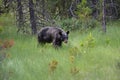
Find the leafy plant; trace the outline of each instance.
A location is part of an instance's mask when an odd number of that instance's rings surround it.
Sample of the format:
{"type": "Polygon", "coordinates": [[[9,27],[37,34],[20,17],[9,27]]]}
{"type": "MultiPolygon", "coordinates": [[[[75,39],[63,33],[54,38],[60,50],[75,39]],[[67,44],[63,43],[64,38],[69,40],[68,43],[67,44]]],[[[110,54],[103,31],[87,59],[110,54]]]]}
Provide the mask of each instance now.
{"type": "Polygon", "coordinates": [[[82,0],[81,3],[78,4],[77,8],[76,13],[78,16],[78,17],[82,24],[81,24],[83,29],[84,27],[85,29],[88,28],[93,28],[97,26],[98,24],[97,25],[98,21],[94,19],[93,19],[91,15],[92,11],[93,10],[89,8],[91,7],[88,6],[87,0],[82,0]]]}
{"type": "Polygon", "coordinates": [[[107,38],[106,37],[105,42],[108,46],[110,44],[110,40],[111,39],[107,38]]]}
{"type": "Polygon", "coordinates": [[[92,11],[91,10],[88,6],[87,4],[87,0],[82,0],[81,3],[78,4],[76,13],[80,19],[85,20],[91,17],[90,15],[92,11]]]}
{"type": "Polygon", "coordinates": [[[81,42],[80,45],[82,47],[89,47],[90,48],[95,46],[95,39],[92,34],[91,32],[84,41],[85,42],[81,42]]]}

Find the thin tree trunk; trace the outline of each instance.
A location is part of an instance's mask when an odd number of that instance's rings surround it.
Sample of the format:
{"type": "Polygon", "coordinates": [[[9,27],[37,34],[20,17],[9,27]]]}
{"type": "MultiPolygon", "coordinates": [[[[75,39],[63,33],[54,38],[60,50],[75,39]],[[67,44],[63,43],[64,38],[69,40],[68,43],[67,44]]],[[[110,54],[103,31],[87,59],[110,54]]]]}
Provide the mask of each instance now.
{"type": "MultiPolygon", "coordinates": [[[[44,20],[45,18],[45,0],[42,0],[42,16],[44,20]]],[[[43,28],[45,26],[43,23],[43,28]]]]}
{"type": "Polygon", "coordinates": [[[102,17],[102,24],[103,32],[106,32],[106,15],[105,10],[106,12],[105,7],[105,0],[103,0],[102,5],[102,12],[103,16],[102,17]]]}
{"type": "Polygon", "coordinates": [[[23,20],[23,14],[22,7],[21,0],[17,0],[17,5],[18,3],[17,7],[18,15],[18,31],[16,32],[19,32],[24,23],[23,20]]]}
{"type": "Polygon", "coordinates": [[[45,16],[45,0],[42,0],[42,15],[44,19],[45,16]]]}
{"type": "Polygon", "coordinates": [[[30,21],[32,32],[32,34],[36,34],[37,33],[36,22],[35,16],[34,5],[33,0],[29,0],[29,9],[30,17],[30,21]]]}

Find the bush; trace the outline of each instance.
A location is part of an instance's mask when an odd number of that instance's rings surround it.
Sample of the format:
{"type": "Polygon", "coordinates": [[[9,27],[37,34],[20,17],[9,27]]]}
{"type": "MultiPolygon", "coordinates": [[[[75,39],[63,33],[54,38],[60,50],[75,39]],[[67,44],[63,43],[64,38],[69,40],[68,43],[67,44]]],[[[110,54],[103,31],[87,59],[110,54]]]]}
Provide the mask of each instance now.
{"type": "Polygon", "coordinates": [[[61,27],[62,28],[66,30],[79,30],[77,29],[81,30],[91,28],[96,28],[94,27],[98,26],[98,21],[94,19],[82,20],[74,18],[70,19],[68,19],[60,21],[59,22],[59,23],[61,27]]]}
{"type": "Polygon", "coordinates": [[[99,25],[99,22],[97,20],[93,19],[89,19],[88,21],[83,21],[83,24],[84,28],[94,28],[99,25]]]}
{"type": "Polygon", "coordinates": [[[90,33],[83,42],[80,43],[80,46],[83,47],[90,48],[95,47],[95,42],[96,42],[94,37],[93,37],[92,33],[90,33]]]}
{"type": "Polygon", "coordinates": [[[62,28],[66,30],[75,30],[80,28],[82,23],[81,22],[81,21],[74,18],[70,19],[68,19],[60,21],[60,24],[61,28],[62,28]]]}

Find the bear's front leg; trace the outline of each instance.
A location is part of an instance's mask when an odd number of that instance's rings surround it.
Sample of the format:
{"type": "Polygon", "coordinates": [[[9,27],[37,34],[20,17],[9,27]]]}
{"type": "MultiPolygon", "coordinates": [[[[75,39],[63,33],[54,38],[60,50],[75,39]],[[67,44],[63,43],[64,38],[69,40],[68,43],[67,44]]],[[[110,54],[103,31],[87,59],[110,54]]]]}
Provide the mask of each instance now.
{"type": "Polygon", "coordinates": [[[56,48],[61,46],[61,41],[56,41],[58,40],[54,39],[53,42],[52,42],[54,47],[56,48]]]}
{"type": "Polygon", "coordinates": [[[56,39],[54,39],[52,43],[55,48],[59,47],[58,46],[56,42],[56,39]]]}

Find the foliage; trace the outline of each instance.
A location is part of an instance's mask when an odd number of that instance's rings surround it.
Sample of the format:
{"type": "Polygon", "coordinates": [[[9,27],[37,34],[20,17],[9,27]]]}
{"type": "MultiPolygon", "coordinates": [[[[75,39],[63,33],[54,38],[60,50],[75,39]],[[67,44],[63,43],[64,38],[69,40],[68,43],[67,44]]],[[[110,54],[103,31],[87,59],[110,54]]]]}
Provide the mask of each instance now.
{"type": "Polygon", "coordinates": [[[100,23],[100,22],[93,18],[91,20],[90,18],[87,24],[87,28],[94,28],[99,27],[100,23]]]}
{"type": "Polygon", "coordinates": [[[66,30],[76,30],[81,28],[81,23],[82,25],[81,21],[74,18],[70,19],[68,19],[57,21],[59,22],[58,25],[59,23],[61,27],[66,30]]]}
{"type": "MultiPolygon", "coordinates": [[[[102,18],[102,0],[91,0],[93,1],[87,0],[24,0],[26,1],[18,0],[19,1],[13,0],[4,0],[0,1],[0,6],[3,8],[0,10],[0,14],[8,13],[8,11],[11,11],[12,16],[14,14],[16,18],[16,23],[18,27],[17,33],[18,32],[20,32],[30,34],[32,31],[32,33],[36,33],[41,27],[48,26],[54,26],[56,18],[59,17],[61,21],[59,22],[61,23],[56,25],[61,25],[62,28],[67,29],[73,30],[78,29],[82,29],[93,28],[97,26],[98,20],[101,22],[102,18]],[[28,4],[31,2],[32,2],[32,4],[28,4]],[[74,19],[75,18],[77,19],[74,19]]],[[[111,19],[114,17],[118,19],[120,15],[120,6],[119,8],[120,1],[118,0],[107,0],[106,3],[106,19],[108,16],[108,20],[109,18],[111,19]]],[[[58,18],[56,22],[60,20],[58,18]]]]}
{"type": "Polygon", "coordinates": [[[90,13],[91,15],[91,10],[88,6],[87,4],[87,0],[82,0],[81,3],[80,3],[77,5],[77,9],[76,13],[81,20],[86,20],[90,18],[91,17],[90,13]]]}
{"type": "Polygon", "coordinates": [[[91,33],[90,32],[86,39],[82,42],[80,44],[81,47],[89,47],[90,48],[95,46],[95,38],[93,37],[91,33]]]}
{"type": "MultiPolygon", "coordinates": [[[[88,7],[88,5],[87,0],[82,0],[81,3],[80,2],[77,6],[76,14],[78,15],[79,20],[81,23],[81,27],[86,29],[89,28],[93,28],[97,26],[98,26],[98,21],[93,18],[92,19],[91,12],[92,14],[92,9],[88,7]]],[[[80,25],[80,24],[79,23],[79,25],[80,25]]]]}
{"type": "Polygon", "coordinates": [[[71,19],[58,20],[57,23],[61,25],[59,26],[66,30],[79,30],[77,29],[81,30],[88,29],[92,29],[99,26],[99,22],[98,21],[94,19],[90,19],[87,21],[85,20],[84,22],[80,19],[73,18],[71,19]]]}

